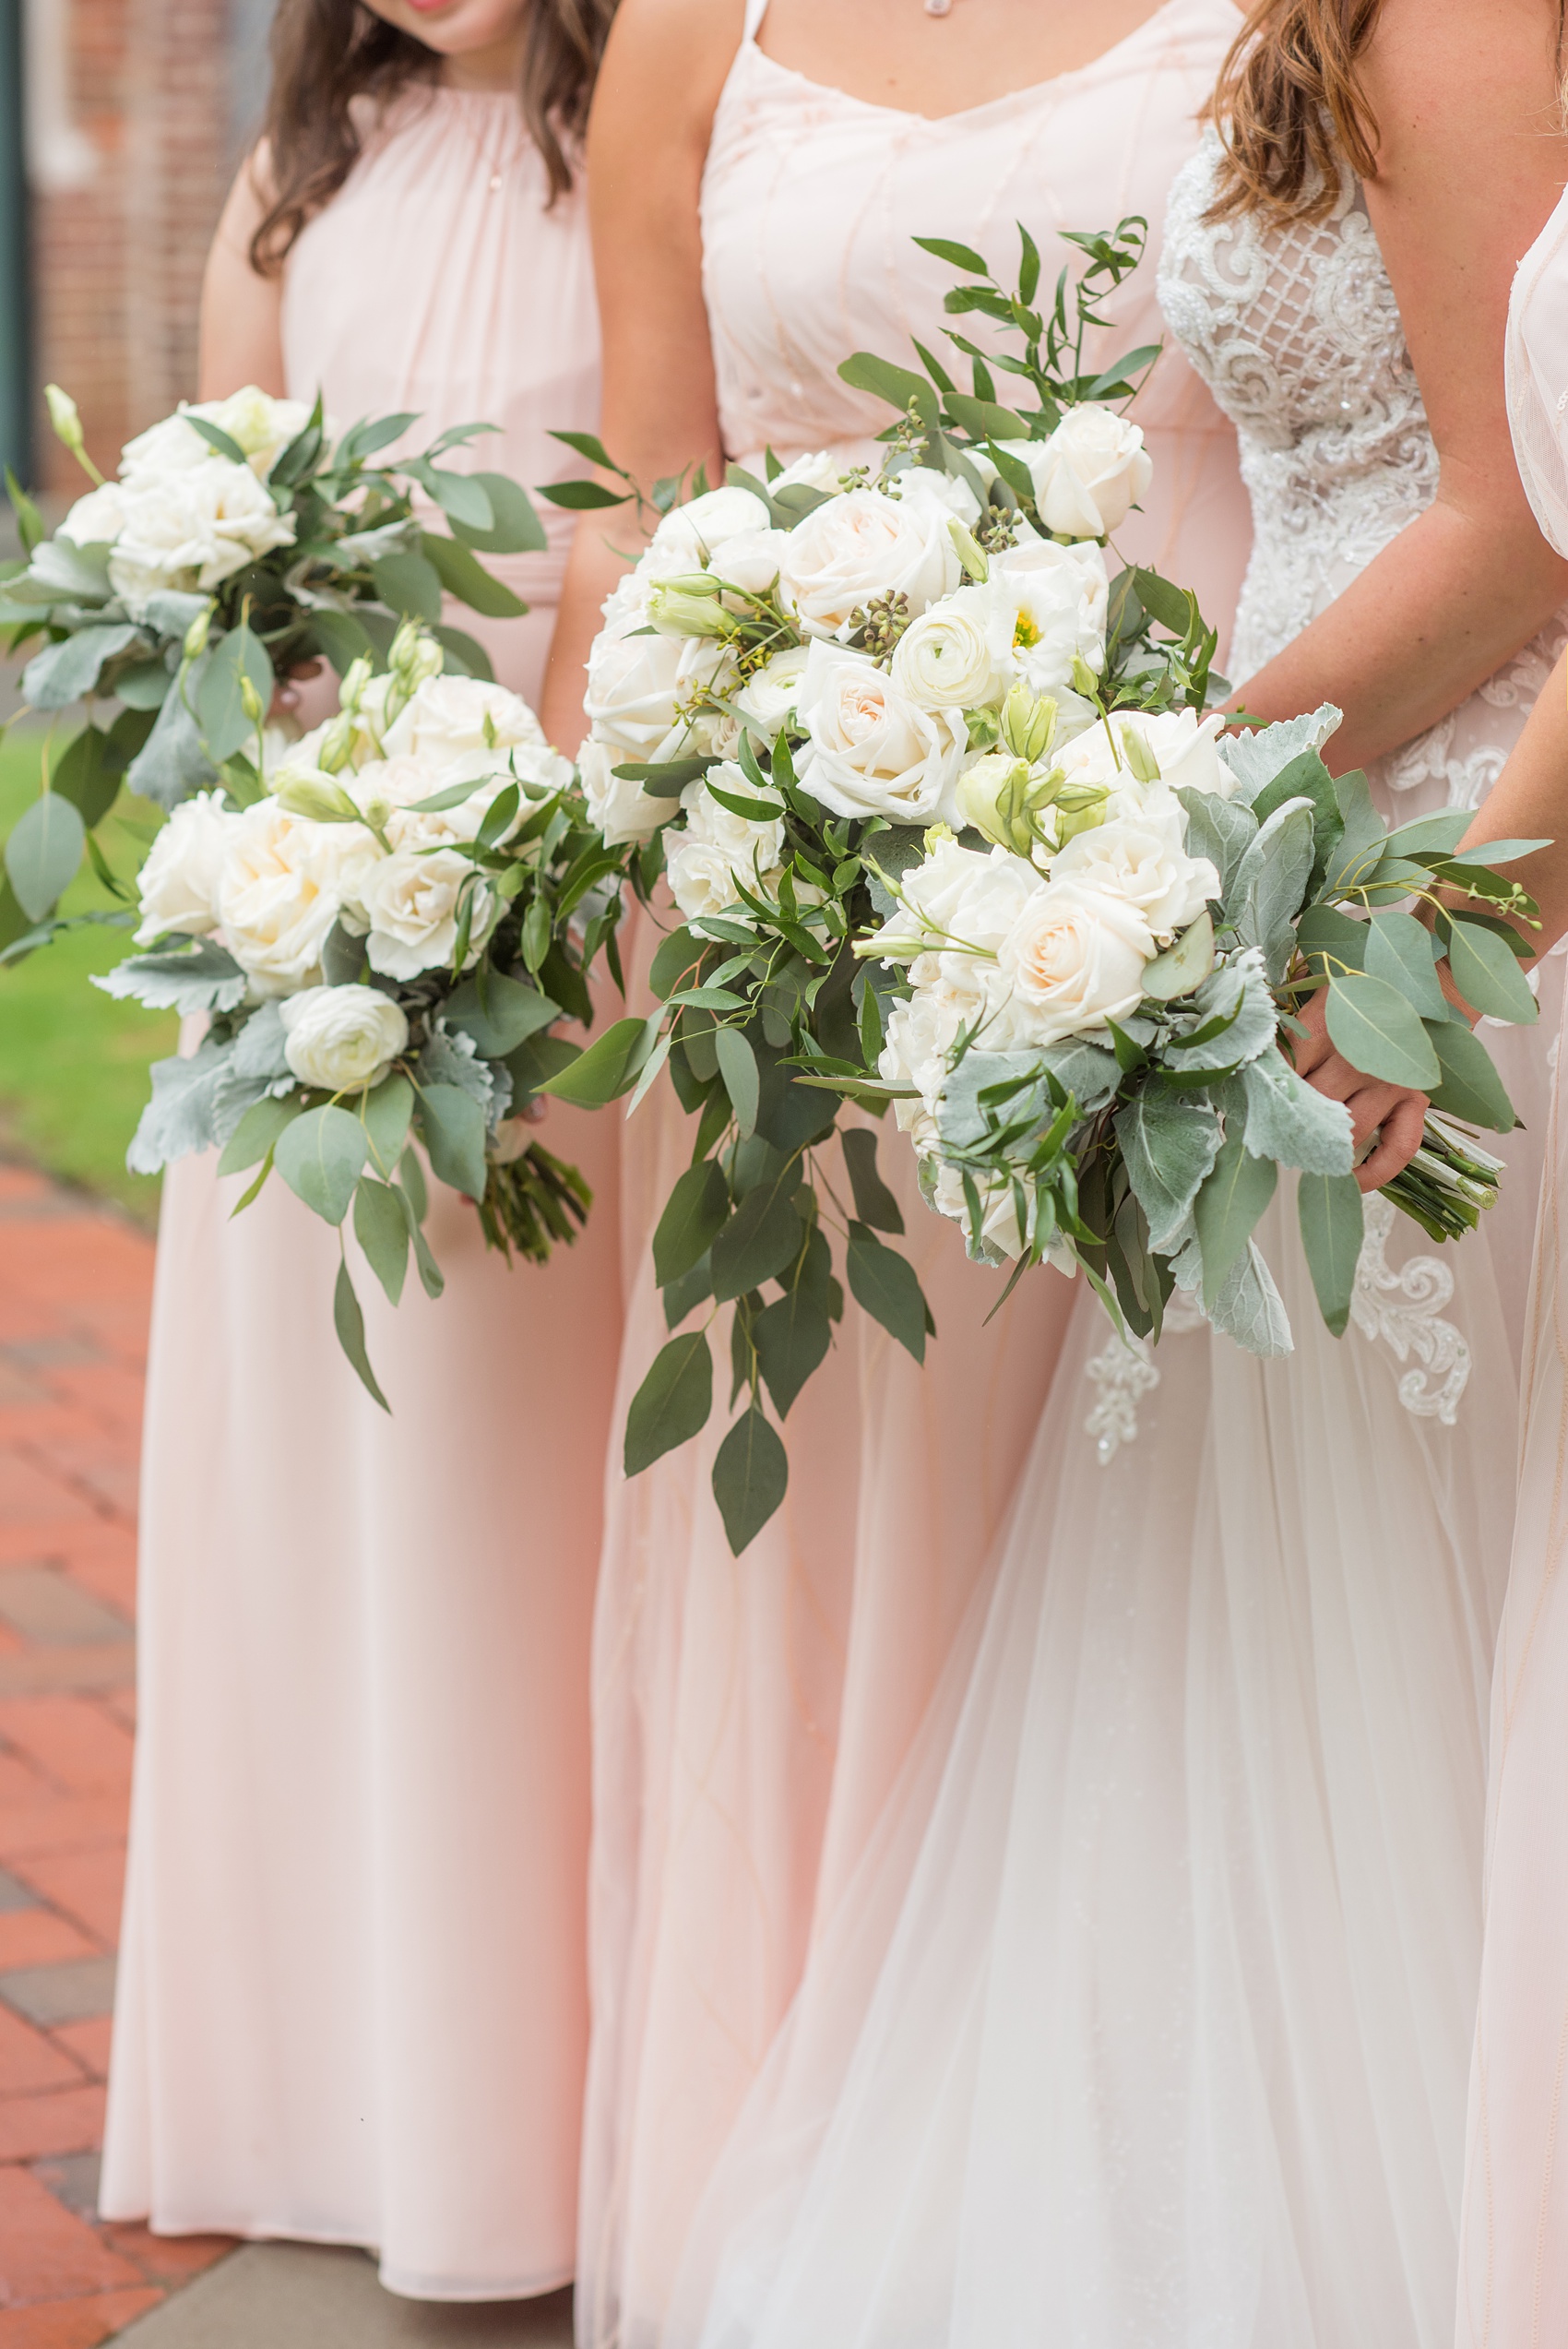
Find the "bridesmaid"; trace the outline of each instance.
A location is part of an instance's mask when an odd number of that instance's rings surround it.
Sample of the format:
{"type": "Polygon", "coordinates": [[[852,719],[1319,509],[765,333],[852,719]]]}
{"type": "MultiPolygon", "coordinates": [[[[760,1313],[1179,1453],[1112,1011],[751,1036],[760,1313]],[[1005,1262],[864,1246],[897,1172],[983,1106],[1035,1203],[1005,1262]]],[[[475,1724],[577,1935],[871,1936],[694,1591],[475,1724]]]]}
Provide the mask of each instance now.
{"type": "MultiPolygon", "coordinates": [[[[1456,2349],[1541,2349],[1568,2336],[1568,2169],[1560,2142],[1562,2097],[1568,2046],[1568,1592],[1562,1569],[1568,1550],[1568,1254],[1562,1227],[1568,1200],[1568,1134],[1559,1038],[1522,1392],[1520,1499],[1492,1688],[1487,1865],[1479,2008],[1472,2069],[1457,2319],[1456,2349]]],[[[1513,289],[1507,352],[1509,412],[1520,472],[1541,531],[1557,552],[1568,556],[1568,198],[1564,198],[1521,264],[1513,289]]],[[[1539,900],[1542,927],[1529,940],[1539,955],[1568,933],[1568,660],[1560,662],[1467,844],[1508,837],[1550,839],[1550,849],[1511,868],[1539,900]]]]}
{"type": "MultiPolygon", "coordinates": [[[[476,2299],[548,2292],[571,2277],[588,2010],[584,1936],[588,1814],[588,1648],[604,1456],[622,1318],[614,1125],[552,1109],[551,1140],[586,1171],[597,1197],[588,1233],[540,1271],[488,1255],[468,1204],[434,1186],[433,1234],[447,1292],[390,1307],[361,1283],[392,1419],[372,1406],[333,1343],[327,1315],[335,1239],[277,1183],[232,1226],[237,1183],[218,1183],[210,1159],[174,1169],[165,1195],[150,1359],[143,1492],[141,1719],[101,2209],[167,2231],[292,2236],[377,2248],[386,2285],[420,2298],[476,2299]]],[[[252,383],[308,401],[319,388],[339,423],[402,408],[422,411],[412,442],[481,417],[501,426],[471,460],[532,482],[572,468],[545,430],[597,421],[598,338],[577,144],[612,0],[282,0],[267,135],[238,178],[213,247],[203,310],[202,396],[252,383]]],[[[526,620],[481,623],[501,682],[536,700],[569,533],[557,516],[549,552],[498,565],[532,607],[526,620]]]]}
{"type": "MultiPolygon", "coordinates": [[[[1006,1512],[1049,1384],[1070,1293],[1051,1277],[984,1330],[996,1294],[918,1202],[909,1152],[884,1152],[942,1338],[923,1373],[852,1309],[837,1351],[790,1415],[791,1492],[784,1509],[740,1561],[731,1559],[707,1484],[716,1427],[628,1485],[612,1481],[595,1649],[595,1836],[591,1936],[594,2031],[586,2135],[578,2319],[583,2343],[636,2349],[657,2335],[695,2203],[840,1892],[860,1866],[1006,1512]]],[[[643,480],[704,459],[709,469],[834,445],[854,462],[886,412],[840,382],[837,363],[859,346],[903,359],[912,332],[940,349],[946,273],[911,244],[920,231],[964,238],[1005,265],[1022,219],[1039,234],[1162,214],[1170,181],[1197,143],[1196,113],[1242,20],[1229,0],[1110,0],[1091,17],[1024,0],[958,0],[944,22],[907,0],[628,0],[609,48],[590,138],[596,258],[606,340],[606,443],[643,480]]],[[[1158,463],[1154,495],[1123,548],[1194,582],[1222,626],[1232,605],[1249,537],[1231,433],[1182,362],[1167,358],[1139,411],[1158,463]]],[[[647,1226],[691,1145],[684,1120],[650,1103],[628,1127],[627,1234],[637,1270],[622,1395],[636,1388],[663,1333],[645,1247],[647,1226]]],[[[581,733],[582,660],[622,561],[598,533],[582,533],[574,553],[547,692],[546,724],[564,745],[581,733]]],[[[1159,338],[1152,258],[1118,302],[1104,354],[1159,338]]]]}

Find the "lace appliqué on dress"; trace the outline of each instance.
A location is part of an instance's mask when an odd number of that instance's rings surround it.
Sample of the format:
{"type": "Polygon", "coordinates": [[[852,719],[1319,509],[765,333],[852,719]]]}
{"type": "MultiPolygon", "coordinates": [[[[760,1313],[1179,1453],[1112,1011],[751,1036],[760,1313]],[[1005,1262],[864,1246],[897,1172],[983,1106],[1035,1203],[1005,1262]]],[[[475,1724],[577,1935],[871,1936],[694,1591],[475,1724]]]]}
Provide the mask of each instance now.
{"type": "Polygon", "coordinates": [[[1432,1256],[1411,1257],[1396,1271],[1387,1263],[1386,1244],[1397,1213],[1392,1202],[1374,1193],[1366,1199],[1364,1237],[1350,1308],[1355,1324],[1370,1340],[1384,1339],[1401,1364],[1414,1355],[1416,1364],[1398,1380],[1400,1404],[1418,1417],[1436,1417],[1443,1425],[1453,1425],[1470,1374],[1472,1357],[1467,1341],[1454,1324],[1442,1318],[1442,1309],[1452,1301],[1455,1283],[1451,1270],[1432,1256]]]}
{"type": "MultiPolygon", "coordinates": [[[[1139,1432],[1137,1412],[1140,1400],[1160,1384],[1160,1374],[1147,1341],[1130,1333],[1125,1339],[1113,1329],[1105,1347],[1086,1365],[1084,1377],[1098,1389],[1098,1400],[1084,1424],[1086,1432],[1094,1439],[1100,1466],[1109,1466],[1120,1448],[1135,1442],[1139,1432]]],[[[1168,1302],[1163,1322],[1162,1336],[1180,1335],[1208,1326],[1200,1306],[1188,1293],[1178,1289],[1168,1302]]]]}
{"type": "MultiPolygon", "coordinates": [[[[1205,218],[1216,193],[1220,144],[1214,128],[1172,185],[1159,276],[1160,303],[1176,339],[1238,431],[1242,472],[1253,509],[1254,541],[1237,614],[1229,668],[1239,683],[1266,664],[1331,603],[1436,496],[1440,467],[1396,304],[1359,184],[1347,171],[1326,219],[1277,225],[1250,213],[1214,222],[1205,218]]],[[[1564,631],[1554,624],[1439,724],[1375,764],[1372,779],[1396,794],[1435,781],[1451,806],[1474,809],[1485,798],[1562,648],[1564,631]]]]}

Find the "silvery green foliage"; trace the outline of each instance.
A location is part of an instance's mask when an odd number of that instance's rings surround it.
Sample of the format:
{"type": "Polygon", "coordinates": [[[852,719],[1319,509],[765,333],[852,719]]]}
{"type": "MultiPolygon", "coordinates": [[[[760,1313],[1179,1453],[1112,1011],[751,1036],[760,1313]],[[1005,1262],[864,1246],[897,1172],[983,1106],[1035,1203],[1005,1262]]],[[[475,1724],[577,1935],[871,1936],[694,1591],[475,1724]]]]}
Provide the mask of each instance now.
{"type": "Polygon", "coordinates": [[[493,1135],[510,1109],[513,1093],[513,1075],[503,1062],[481,1058],[472,1038],[438,1021],[433,1028],[421,1056],[419,1071],[422,1083],[453,1085],[475,1100],[484,1113],[488,1130],[493,1135]]]}
{"type": "Polygon", "coordinates": [[[126,1163],[130,1172],[152,1174],[180,1157],[208,1148],[220,1139],[216,1120],[219,1092],[232,1057],[232,1044],[204,1041],[194,1055],[153,1064],[150,1073],[152,1092],[127,1152],[126,1163]]]}
{"type": "Polygon", "coordinates": [[[1238,781],[1237,802],[1249,808],[1261,792],[1296,757],[1306,752],[1321,752],[1342,721],[1342,712],[1331,704],[1322,705],[1317,710],[1262,729],[1226,738],[1219,748],[1223,762],[1238,781]]]}
{"type": "Polygon", "coordinates": [[[247,984],[244,973],[225,949],[208,938],[126,959],[107,974],[92,977],[91,984],[114,998],[137,1000],[150,1009],[173,1009],[183,1017],[202,1012],[230,1012],[244,1000],[247,984]]]}

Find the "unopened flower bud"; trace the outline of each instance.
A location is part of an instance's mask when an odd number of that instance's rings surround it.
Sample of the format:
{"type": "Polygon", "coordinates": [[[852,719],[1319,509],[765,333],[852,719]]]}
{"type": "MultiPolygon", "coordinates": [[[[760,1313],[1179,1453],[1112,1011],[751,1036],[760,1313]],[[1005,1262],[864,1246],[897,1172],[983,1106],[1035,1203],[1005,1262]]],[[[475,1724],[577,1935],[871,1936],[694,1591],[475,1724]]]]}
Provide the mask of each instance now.
{"type": "Polygon", "coordinates": [[[1140,729],[1129,724],[1121,728],[1122,745],[1127,765],[1137,781],[1146,783],[1160,781],[1160,769],[1146,736],[1140,729]]]}
{"type": "Polygon", "coordinates": [[[1026,854],[1033,833],[1028,809],[1029,773],[1025,761],[1000,750],[979,759],[963,773],[957,788],[957,805],[965,821],[997,844],[1026,854]]]}
{"type": "Polygon", "coordinates": [[[1075,654],[1071,673],[1073,686],[1077,693],[1091,700],[1097,700],[1099,687],[1099,679],[1080,654],[1075,654]]]}
{"type": "Polygon", "coordinates": [[[342,788],[307,774],[283,774],[274,784],[274,797],[291,814],[320,822],[362,822],[362,812],[342,788]]]}
{"type": "Polygon", "coordinates": [[[648,618],[655,630],[679,638],[716,637],[725,633],[727,619],[718,597],[717,582],[712,590],[697,593],[690,591],[685,582],[662,584],[655,588],[649,599],[648,618]]]}
{"type": "Polygon", "coordinates": [[[1054,737],[1058,709],[1055,699],[1049,696],[1035,698],[1024,685],[1015,685],[1007,695],[1001,716],[1001,735],[1016,755],[1033,767],[1047,754],[1054,737]]]}
{"type": "Polygon", "coordinates": [[[185,661],[192,662],[198,658],[207,646],[215,606],[209,604],[191,623],[185,633],[183,645],[183,654],[185,661]]]}
{"type": "Polygon", "coordinates": [[[101,485],[103,477],[88,455],[78,409],[74,399],[57,384],[44,386],[44,397],[52,426],[57,436],[96,483],[101,485]]]}
{"type": "Polygon", "coordinates": [[[368,656],[360,656],[353,661],[342,678],[339,688],[339,708],[348,713],[358,709],[373,674],[373,665],[368,656]]]}
{"type": "Polygon", "coordinates": [[[264,713],[264,707],[257,690],[249,675],[242,673],[239,681],[240,698],[246,716],[253,726],[259,724],[264,713]]]}
{"type": "Polygon", "coordinates": [[[989,577],[989,559],[970,531],[956,518],[948,523],[949,532],[962,566],[970,580],[978,584],[984,584],[989,577]]]}

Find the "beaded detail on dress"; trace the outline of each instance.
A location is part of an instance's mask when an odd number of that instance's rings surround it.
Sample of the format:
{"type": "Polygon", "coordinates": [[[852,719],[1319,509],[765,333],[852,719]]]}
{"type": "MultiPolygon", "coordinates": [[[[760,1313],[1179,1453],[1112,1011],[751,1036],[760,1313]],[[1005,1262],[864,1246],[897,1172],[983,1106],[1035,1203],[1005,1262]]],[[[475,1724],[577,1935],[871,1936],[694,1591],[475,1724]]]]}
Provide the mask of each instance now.
{"type": "MultiPolygon", "coordinates": [[[[1278,225],[1252,214],[1209,222],[1221,144],[1213,127],[1171,189],[1159,275],[1160,304],[1174,338],[1238,429],[1243,475],[1253,503],[1254,543],[1238,611],[1229,665],[1239,682],[1254,673],[1296,638],[1436,495],[1440,466],[1396,306],[1358,180],[1346,171],[1332,210],[1324,220],[1278,225]]],[[[1460,709],[1378,764],[1377,778],[1396,793],[1435,779],[1452,805],[1477,806],[1500,773],[1513,730],[1489,713],[1528,707],[1545,683],[1562,637],[1555,626],[1526,647],[1460,709]]]]}

